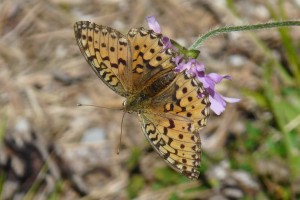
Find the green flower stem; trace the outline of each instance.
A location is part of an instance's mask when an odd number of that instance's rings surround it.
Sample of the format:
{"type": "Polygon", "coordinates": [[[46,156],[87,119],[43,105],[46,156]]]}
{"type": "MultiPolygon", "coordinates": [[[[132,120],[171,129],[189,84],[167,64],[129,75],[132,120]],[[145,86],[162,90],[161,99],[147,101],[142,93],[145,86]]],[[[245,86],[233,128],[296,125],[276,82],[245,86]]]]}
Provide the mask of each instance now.
{"type": "Polygon", "coordinates": [[[210,37],[212,37],[220,34],[238,31],[256,30],[263,29],[274,28],[279,27],[296,26],[300,26],[300,21],[283,21],[281,22],[272,22],[260,24],[251,25],[237,26],[224,27],[215,29],[201,36],[193,43],[189,49],[195,49],[199,48],[203,41],[204,41],[210,37]]]}

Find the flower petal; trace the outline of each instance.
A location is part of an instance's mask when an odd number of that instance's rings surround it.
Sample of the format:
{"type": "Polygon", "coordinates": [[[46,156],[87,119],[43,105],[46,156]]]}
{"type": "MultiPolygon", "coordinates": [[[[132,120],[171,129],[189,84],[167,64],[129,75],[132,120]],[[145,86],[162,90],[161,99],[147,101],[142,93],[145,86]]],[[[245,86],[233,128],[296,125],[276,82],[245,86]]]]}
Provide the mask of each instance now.
{"type": "Polygon", "coordinates": [[[219,83],[223,80],[222,79],[226,78],[225,79],[231,80],[231,77],[228,75],[223,76],[216,73],[211,73],[207,75],[210,79],[212,79],[215,83],[219,83]]]}
{"type": "Polygon", "coordinates": [[[238,98],[234,98],[222,96],[222,97],[226,102],[231,103],[236,103],[240,101],[240,99],[238,98]]]}
{"type": "Polygon", "coordinates": [[[155,17],[153,16],[147,16],[146,19],[148,23],[149,28],[153,30],[153,31],[157,33],[161,33],[161,29],[159,23],[157,22],[155,17]]]}
{"type": "Polygon", "coordinates": [[[164,49],[171,48],[173,48],[173,46],[169,38],[165,36],[163,36],[162,41],[164,45],[164,49]]]}
{"type": "Polygon", "coordinates": [[[213,111],[215,114],[219,115],[225,110],[225,106],[220,102],[215,99],[211,96],[209,96],[209,100],[211,104],[210,107],[213,111]]]}
{"type": "Polygon", "coordinates": [[[211,90],[209,97],[209,99],[211,103],[210,109],[211,108],[215,114],[220,115],[225,109],[227,104],[226,103],[226,102],[231,103],[235,103],[240,101],[241,100],[237,98],[233,98],[225,97],[214,91],[213,90],[214,94],[212,96],[211,94],[212,91],[211,90]]]}
{"type": "Polygon", "coordinates": [[[184,66],[185,68],[184,63],[182,60],[183,56],[179,55],[181,56],[177,56],[174,58],[172,58],[172,60],[175,64],[176,66],[174,70],[176,72],[180,72],[184,70],[185,69],[184,66]]]}
{"type": "Polygon", "coordinates": [[[188,73],[193,75],[193,76],[198,78],[199,76],[200,78],[204,77],[205,73],[204,72],[205,70],[204,63],[198,62],[198,61],[194,59],[190,59],[188,62],[188,63],[190,66],[188,69],[188,73]]]}
{"type": "Polygon", "coordinates": [[[205,88],[209,88],[214,91],[215,87],[215,83],[209,76],[205,75],[204,75],[204,79],[203,77],[202,80],[203,85],[205,88]]]}

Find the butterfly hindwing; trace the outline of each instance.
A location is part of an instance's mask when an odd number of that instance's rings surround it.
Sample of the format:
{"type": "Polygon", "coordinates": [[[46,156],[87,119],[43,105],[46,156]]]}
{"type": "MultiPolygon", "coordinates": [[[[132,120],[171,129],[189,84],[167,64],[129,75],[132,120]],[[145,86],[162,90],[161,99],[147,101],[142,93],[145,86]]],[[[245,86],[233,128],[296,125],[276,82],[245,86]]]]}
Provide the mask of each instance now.
{"type": "Polygon", "coordinates": [[[181,71],[167,87],[155,96],[153,97],[152,102],[149,107],[139,114],[143,130],[148,140],[157,151],[166,161],[166,162],[176,170],[190,178],[195,179],[199,176],[198,168],[200,164],[201,154],[201,144],[199,131],[206,123],[207,118],[209,115],[209,104],[207,95],[205,95],[199,99],[198,95],[203,89],[202,85],[197,80],[189,78],[181,71]]]}
{"type": "Polygon", "coordinates": [[[144,132],[146,137],[154,148],[159,154],[172,168],[181,173],[185,175],[189,178],[195,179],[199,176],[198,167],[200,165],[201,151],[201,143],[199,135],[197,133],[187,132],[185,133],[172,128],[174,122],[176,126],[184,127],[188,128],[191,123],[187,121],[175,120],[166,116],[160,116],[152,114],[140,114],[140,120],[142,124],[142,128],[144,132]]]}

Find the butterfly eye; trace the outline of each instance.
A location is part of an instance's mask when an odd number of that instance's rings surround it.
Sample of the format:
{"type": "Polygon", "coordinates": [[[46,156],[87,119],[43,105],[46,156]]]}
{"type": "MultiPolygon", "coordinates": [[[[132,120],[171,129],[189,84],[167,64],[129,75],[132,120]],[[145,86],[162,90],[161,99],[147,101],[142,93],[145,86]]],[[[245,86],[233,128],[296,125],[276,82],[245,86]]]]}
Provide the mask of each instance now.
{"type": "Polygon", "coordinates": [[[140,95],[137,99],[137,103],[141,103],[142,101],[146,100],[147,96],[144,94],[140,94],[140,95]]]}

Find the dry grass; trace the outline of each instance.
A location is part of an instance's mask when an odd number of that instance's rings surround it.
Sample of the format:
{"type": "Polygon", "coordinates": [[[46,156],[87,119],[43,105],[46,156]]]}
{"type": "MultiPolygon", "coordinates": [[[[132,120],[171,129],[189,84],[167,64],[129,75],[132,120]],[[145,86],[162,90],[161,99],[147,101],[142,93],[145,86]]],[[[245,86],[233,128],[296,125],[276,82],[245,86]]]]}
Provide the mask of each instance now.
{"type": "MultiPolygon", "coordinates": [[[[286,19],[300,19],[299,7],[294,0],[286,1],[279,7],[270,1],[256,0],[235,2],[235,13],[222,1],[171,1],[141,1],[135,0],[117,1],[99,0],[91,1],[51,0],[47,1],[31,0],[1,0],[0,7],[0,108],[1,131],[4,141],[0,153],[2,197],[51,199],[129,199],[134,196],[138,199],[184,199],[231,198],[254,197],[268,198],[276,196],[285,197],[281,184],[287,183],[287,176],[291,175],[287,167],[284,159],[271,159],[264,163],[254,162],[255,174],[239,167],[231,167],[231,159],[242,160],[244,155],[229,149],[235,138],[243,138],[247,133],[246,122],[255,121],[256,126],[262,129],[272,116],[256,101],[244,95],[241,91],[258,91],[263,85],[263,65],[271,59],[276,63],[286,64],[286,56],[279,33],[273,30],[260,31],[256,33],[236,33],[210,39],[202,46],[200,58],[206,64],[207,70],[232,75],[233,81],[224,83],[218,89],[223,95],[242,98],[241,102],[236,105],[229,105],[224,114],[219,117],[212,116],[206,127],[201,134],[204,152],[202,175],[199,181],[191,182],[169,170],[163,162],[146,141],[140,129],[138,121],[134,115],[126,115],[123,126],[124,133],[120,155],[116,154],[121,126],[122,112],[91,107],[76,107],[78,103],[112,107],[121,107],[123,99],[108,89],[93,73],[81,54],[74,39],[73,26],[75,21],[86,20],[113,27],[124,33],[132,27],[146,26],[145,16],[154,14],[161,25],[165,34],[188,47],[198,35],[218,26],[248,24],[268,21],[272,19],[271,8],[277,14],[282,7],[286,12],[286,19]],[[165,182],[160,179],[160,174],[165,172],[176,178],[165,182]],[[264,174],[275,178],[269,180],[264,174]],[[190,189],[189,193],[184,192],[190,189]]],[[[293,41],[297,41],[299,54],[300,28],[290,28],[290,34],[293,41]]],[[[283,139],[276,129],[268,129],[274,136],[274,141],[283,139]]],[[[292,197],[300,193],[297,184],[293,181],[292,197]]],[[[280,84],[280,80],[275,77],[274,84],[280,84]]],[[[269,148],[260,144],[258,148],[269,148]]]]}

